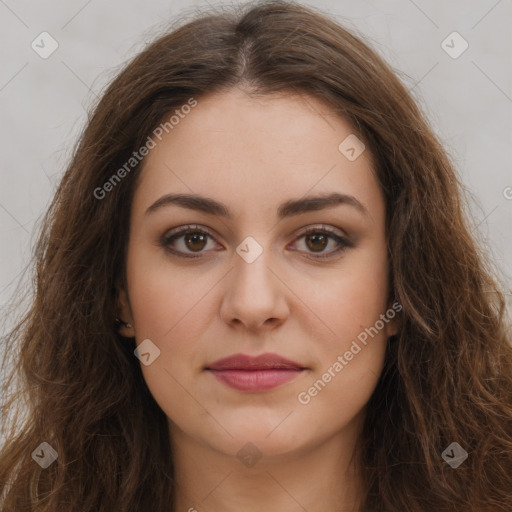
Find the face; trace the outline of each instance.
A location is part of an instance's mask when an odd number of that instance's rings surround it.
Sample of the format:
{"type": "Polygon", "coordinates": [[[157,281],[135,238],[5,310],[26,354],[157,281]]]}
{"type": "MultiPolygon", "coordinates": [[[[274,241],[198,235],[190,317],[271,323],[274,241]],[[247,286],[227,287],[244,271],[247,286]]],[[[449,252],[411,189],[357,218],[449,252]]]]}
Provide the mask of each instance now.
{"type": "Polygon", "coordinates": [[[375,388],[383,366],[387,338],[395,332],[395,310],[385,301],[388,293],[384,198],[375,177],[370,152],[358,145],[353,128],[317,98],[292,94],[252,99],[239,89],[197,98],[198,104],[156,144],[147,156],[133,200],[127,261],[127,289],[121,292],[120,316],[134,328],[125,335],[135,335],[142,354],[141,367],[151,393],[169,420],[171,436],[181,436],[222,453],[234,455],[250,440],[263,454],[299,453],[336,436],[342,437],[362,421],[365,406],[375,388]],[[294,363],[289,368],[251,369],[217,369],[216,361],[239,354],[254,356],[275,354],[294,363]],[[169,196],[178,194],[204,198],[175,201],[169,196]],[[338,199],[311,201],[339,193],[338,199]]]}

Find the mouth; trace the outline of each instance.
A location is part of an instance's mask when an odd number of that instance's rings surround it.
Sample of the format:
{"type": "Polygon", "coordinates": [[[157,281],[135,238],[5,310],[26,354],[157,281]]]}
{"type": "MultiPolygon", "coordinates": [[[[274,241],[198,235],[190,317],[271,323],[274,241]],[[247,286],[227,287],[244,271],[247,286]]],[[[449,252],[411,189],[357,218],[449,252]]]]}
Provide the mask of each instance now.
{"type": "Polygon", "coordinates": [[[240,391],[257,392],[273,389],[285,383],[290,381],[308,369],[296,362],[284,358],[276,354],[265,354],[255,357],[242,354],[238,354],[217,361],[204,368],[208,371],[220,382],[232,388],[240,391]]]}

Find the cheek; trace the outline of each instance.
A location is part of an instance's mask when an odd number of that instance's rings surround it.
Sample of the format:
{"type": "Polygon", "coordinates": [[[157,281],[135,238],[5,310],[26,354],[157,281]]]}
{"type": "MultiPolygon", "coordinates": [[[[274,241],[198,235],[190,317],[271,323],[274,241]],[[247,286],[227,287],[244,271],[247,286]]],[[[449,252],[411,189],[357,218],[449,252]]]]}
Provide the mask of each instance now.
{"type": "MultiPolygon", "coordinates": [[[[386,326],[394,315],[387,316],[388,270],[384,247],[380,246],[372,251],[361,251],[354,253],[343,267],[320,282],[318,278],[303,280],[301,288],[307,307],[302,310],[302,328],[309,330],[311,349],[317,363],[308,385],[302,387],[304,400],[298,402],[303,405],[308,402],[308,415],[320,413],[320,408],[329,408],[329,403],[339,404],[339,409],[332,410],[333,420],[344,410],[348,418],[366,403],[374,390],[383,367],[387,340],[386,326]]],[[[322,414],[332,414],[324,410],[322,414]]]]}
{"type": "Polygon", "coordinates": [[[379,374],[383,363],[387,338],[385,326],[390,319],[386,317],[385,290],[385,282],[377,293],[362,280],[358,281],[342,280],[337,290],[331,290],[332,296],[325,296],[315,304],[311,304],[311,309],[321,311],[321,321],[328,328],[323,328],[324,335],[319,336],[318,321],[312,318],[316,325],[316,334],[310,340],[312,351],[318,360],[317,370],[318,376],[331,368],[331,372],[337,375],[336,379],[325,376],[326,382],[335,381],[349,386],[360,385],[361,376],[370,373],[379,374]],[[342,369],[339,365],[340,355],[342,359],[342,369]],[[338,362],[336,369],[332,366],[338,362]]]}
{"type": "Polygon", "coordinates": [[[212,300],[221,276],[206,265],[186,268],[174,264],[165,257],[146,254],[143,250],[134,250],[130,255],[127,266],[130,300],[138,345],[145,339],[149,339],[159,348],[160,354],[151,365],[141,367],[145,379],[154,397],[168,416],[172,417],[172,411],[183,410],[183,404],[194,405],[190,403],[190,397],[185,390],[192,388],[192,382],[201,372],[205,363],[204,337],[209,331],[209,325],[215,321],[217,311],[212,300]]]}
{"type": "Polygon", "coordinates": [[[215,318],[215,312],[212,307],[211,292],[219,278],[212,272],[205,272],[196,267],[185,271],[167,261],[162,263],[154,257],[151,265],[144,264],[145,257],[143,251],[132,254],[128,261],[128,277],[130,300],[136,332],[137,344],[148,338],[160,349],[159,356],[148,366],[141,364],[144,379],[153,397],[168,417],[183,427],[193,425],[200,419],[208,421],[205,409],[195,402],[191,394],[204,364],[204,352],[201,348],[202,340],[210,322],[215,318]]]}
{"type": "Polygon", "coordinates": [[[305,305],[311,310],[306,315],[306,308],[302,317],[310,322],[309,331],[318,339],[319,333],[331,348],[335,346],[341,350],[367,328],[373,325],[387,309],[388,279],[388,268],[384,248],[380,246],[354,252],[336,269],[301,279],[300,293],[305,305]]]}
{"type": "Polygon", "coordinates": [[[142,336],[162,340],[181,338],[184,332],[188,333],[186,337],[194,337],[194,331],[199,332],[201,324],[198,320],[207,318],[206,310],[210,303],[208,299],[208,292],[213,289],[219,277],[204,265],[198,265],[194,267],[179,266],[163,254],[155,255],[155,252],[134,249],[128,259],[127,265],[130,301],[138,338],[142,336]]]}
{"type": "Polygon", "coordinates": [[[295,396],[300,411],[308,425],[320,435],[328,435],[333,428],[341,428],[353,420],[362,410],[374,391],[379,379],[384,364],[387,339],[385,328],[386,322],[381,319],[381,315],[386,315],[387,307],[386,301],[387,291],[386,266],[377,264],[375,267],[361,266],[359,271],[347,273],[324,288],[324,293],[308,294],[311,299],[308,304],[313,311],[318,311],[324,328],[319,329],[320,322],[310,314],[311,349],[316,360],[316,364],[310,378],[300,387],[295,396]]]}

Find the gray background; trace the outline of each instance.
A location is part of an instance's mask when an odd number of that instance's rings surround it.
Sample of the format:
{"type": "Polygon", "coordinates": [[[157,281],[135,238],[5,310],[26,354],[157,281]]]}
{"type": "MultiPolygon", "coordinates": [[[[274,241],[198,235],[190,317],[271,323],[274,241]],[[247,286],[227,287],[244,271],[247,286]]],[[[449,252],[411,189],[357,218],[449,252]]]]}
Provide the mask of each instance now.
{"type": "MultiPolygon", "coordinates": [[[[58,181],[65,168],[76,140],[87,118],[86,110],[123,65],[171,22],[198,6],[218,5],[222,2],[143,0],[115,1],[83,0],[56,1],[0,0],[0,110],[1,114],[0,221],[0,309],[5,310],[33,248],[38,221],[48,205],[58,181]],[[43,60],[30,45],[43,31],[48,31],[60,46],[49,58],[43,60]]],[[[360,34],[397,70],[424,110],[458,168],[463,182],[474,198],[470,205],[474,219],[474,232],[489,250],[501,275],[499,279],[509,295],[512,287],[512,239],[510,225],[512,214],[512,146],[511,0],[391,0],[373,1],[351,0],[333,1],[303,2],[318,7],[360,34]],[[440,43],[455,30],[469,43],[468,49],[455,60],[444,51],[440,43]]]]}

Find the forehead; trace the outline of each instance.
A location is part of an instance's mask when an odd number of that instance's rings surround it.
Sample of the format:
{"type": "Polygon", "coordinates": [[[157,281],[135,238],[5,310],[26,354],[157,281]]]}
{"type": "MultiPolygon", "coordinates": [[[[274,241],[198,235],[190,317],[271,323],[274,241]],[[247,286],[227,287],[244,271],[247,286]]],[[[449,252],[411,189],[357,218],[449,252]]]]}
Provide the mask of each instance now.
{"type": "Polygon", "coordinates": [[[215,198],[231,206],[235,215],[253,215],[263,208],[274,209],[285,199],[301,197],[310,194],[338,192],[356,196],[370,211],[372,217],[382,214],[383,198],[375,177],[370,153],[367,148],[352,162],[339,149],[340,144],[349,137],[357,136],[352,126],[326,103],[311,95],[283,94],[254,98],[238,89],[197,98],[197,105],[186,114],[182,114],[177,124],[160,138],[145,160],[134,202],[134,208],[146,208],[162,195],[171,192],[195,193],[215,198]]]}

